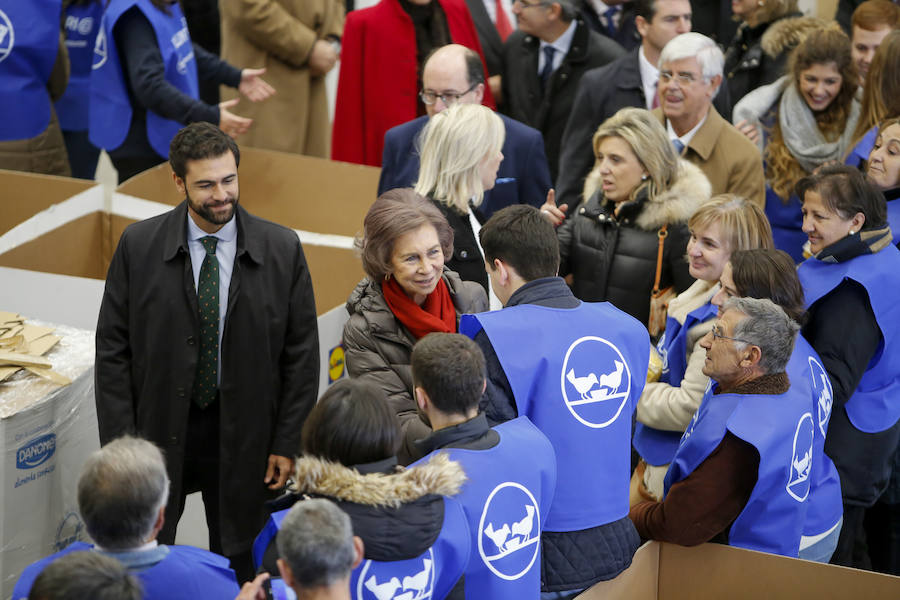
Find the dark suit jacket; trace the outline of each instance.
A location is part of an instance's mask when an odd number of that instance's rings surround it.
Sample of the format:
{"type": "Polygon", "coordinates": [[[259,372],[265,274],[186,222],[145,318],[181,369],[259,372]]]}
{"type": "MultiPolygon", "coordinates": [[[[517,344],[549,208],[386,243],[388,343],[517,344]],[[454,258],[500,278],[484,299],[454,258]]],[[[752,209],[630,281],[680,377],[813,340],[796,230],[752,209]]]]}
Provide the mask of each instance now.
{"type": "Polygon", "coordinates": [[[631,50],[640,45],[641,39],[635,24],[635,11],[631,2],[622,5],[622,13],[617,32],[614,36],[610,36],[600,16],[596,12],[592,4],[586,0],[577,0],[576,5],[578,12],[590,29],[616,42],[626,50],[631,50]]]}
{"type": "Polygon", "coordinates": [[[548,81],[546,90],[542,90],[538,72],[538,62],[540,50],[540,40],[519,30],[510,35],[504,48],[504,68],[503,87],[504,109],[510,116],[542,132],[550,168],[551,179],[556,182],[562,137],[581,77],[589,70],[609,63],[625,53],[616,42],[591,31],[582,20],[578,20],[570,48],[557,70],[553,72],[548,81]]]}
{"type": "MultiPolygon", "coordinates": [[[[597,127],[623,107],[647,107],[641,80],[638,51],[638,47],[608,65],[588,71],[581,80],[563,137],[559,162],[560,169],[556,182],[556,196],[558,204],[569,203],[569,215],[580,202],[584,181],[594,164],[592,139],[597,127]]],[[[728,95],[727,85],[722,85],[713,103],[719,114],[730,114],[731,105],[728,95]]]]}
{"type": "MultiPolygon", "coordinates": [[[[272,496],[263,483],[269,453],[293,458],[300,450],[302,424],[317,400],[319,363],[316,312],[309,272],[298,237],[292,230],[253,216],[240,207],[236,209],[238,236],[221,346],[221,381],[219,387],[220,434],[219,459],[221,530],[225,555],[248,551],[268,515],[263,503],[272,496]]],[[[187,240],[187,207],[185,201],[168,213],[130,225],[123,233],[109,267],[96,332],[95,394],[100,440],[104,444],[126,433],[135,433],[161,446],[171,482],[170,496],[176,498],[181,490],[185,445],[189,434],[188,419],[199,348],[198,303],[187,240]]],[[[166,517],[175,519],[176,502],[170,502],[166,517]]]]}
{"type": "Polygon", "coordinates": [[[503,42],[500,37],[495,24],[490,18],[485,7],[483,0],[466,0],[483,52],[489,76],[501,74],[503,66],[502,59],[503,42]]]}
{"type": "MultiPolygon", "coordinates": [[[[504,123],[506,135],[502,151],[504,158],[499,167],[495,188],[486,192],[479,213],[486,219],[497,210],[513,204],[528,204],[539,207],[544,203],[551,181],[541,133],[534,129],[503,115],[499,115],[504,123]]],[[[419,156],[415,146],[416,139],[427,122],[428,117],[424,116],[390,129],[385,135],[381,174],[378,189],[378,194],[394,188],[413,187],[418,177],[419,166],[419,156]]]]}

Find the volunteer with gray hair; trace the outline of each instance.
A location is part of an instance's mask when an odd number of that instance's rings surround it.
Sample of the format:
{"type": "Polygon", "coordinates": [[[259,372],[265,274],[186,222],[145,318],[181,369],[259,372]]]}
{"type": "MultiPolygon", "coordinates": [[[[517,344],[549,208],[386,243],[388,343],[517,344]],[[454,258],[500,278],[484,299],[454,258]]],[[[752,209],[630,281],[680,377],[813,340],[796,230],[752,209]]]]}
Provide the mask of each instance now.
{"type": "Polygon", "coordinates": [[[641,502],[633,484],[630,517],[642,537],[690,546],[714,540],[753,550],[797,557],[809,493],[814,427],[808,386],[801,382],[792,387],[785,370],[800,326],[769,299],[733,298],[726,301],[712,330],[700,341],[708,354],[702,371],[713,380],[701,405],[687,429],[665,479],[665,499],[661,502],[641,502]]]}
{"type": "Polygon", "coordinates": [[[76,541],[63,550],[26,567],[13,591],[13,598],[24,598],[41,572],[57,559],[73,552],[91,550],[116,558],[143,583],[145,600],[175,600],[197,598],[231,600],[240,592],[234,575],[226,558],[198,548],[157,544],[156,538],[163,526],[169,482],[161,451],[151,442],[136,437],[124,436],[109,443],[90,456],[82,469],[77,488],[79,510],[88,534],[96,545],[76,541]]]}

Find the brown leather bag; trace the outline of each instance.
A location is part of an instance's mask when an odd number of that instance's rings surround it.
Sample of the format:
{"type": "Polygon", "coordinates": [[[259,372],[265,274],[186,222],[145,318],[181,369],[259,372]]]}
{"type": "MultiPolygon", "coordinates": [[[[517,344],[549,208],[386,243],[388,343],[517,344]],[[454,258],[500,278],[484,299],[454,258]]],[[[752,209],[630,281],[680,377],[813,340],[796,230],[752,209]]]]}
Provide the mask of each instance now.
{"type": "Polygon", "coordinates": [[[664,243],[667,236],[667,224],[658,230],[658,248],[657,261],[653,288],[651,292],[649,317],[647,326],[650,336],[654,338],[660,334],[665,328],[668,304],[676,295],[673,285],[661,290],[659,288],[660,282],[664,249],[664,243]]]}

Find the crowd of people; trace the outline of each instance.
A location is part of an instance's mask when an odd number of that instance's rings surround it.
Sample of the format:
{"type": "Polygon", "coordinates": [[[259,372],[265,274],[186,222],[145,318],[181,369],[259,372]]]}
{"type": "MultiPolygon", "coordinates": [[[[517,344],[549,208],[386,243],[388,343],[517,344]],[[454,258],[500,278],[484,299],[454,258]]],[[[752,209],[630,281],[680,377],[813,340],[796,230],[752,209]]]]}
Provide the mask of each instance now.
{"type": "Polygon", "coordinates": [[[206,14],[170,0],[46,0],[0,5],[0,80],[0,105],[9,117],[0,128],[0,167],[91,177],[102,148],[124,179],[167,159],[184,204],[125,229],[109,267],[96,336],[96,404],[102,448],[84,465],[78,486],[78,507],[93,544],[78,542],[25,569],[13,598],[258,598],[313,593],[335,598],[568,598],[625,570],[644,539],[691,545],[712,541],[791,557],[900,574],[900,316],[892,295],[900,286],[900,251],[891,225],[900,219],[900,8],[889,0],[840,3],[837,22],[800,14],[796,0],[733,0],[734,21],[691,32],[700,3],[686,0],[576,1],[387,0],[347,13],[336,0],[224,0],[221,4],[221,56],[192,42],[185,15],[206,14]],[[355,241],[366,277],[348,295],[343,341],[348,377],[318,397],[319,341],[309,268],[295,232],[251,215],[239,203],[240,150],[234,138],[256,146],[381,166],[379,187],[355,241]],[[211,550],[173,545],[186,494],[202,491],[211,550]],[[330,136],[323,78],[340,59],[337,105],[330,136]],[[222,85],[222,101],[200,92],[200,80],[222,85]]]}

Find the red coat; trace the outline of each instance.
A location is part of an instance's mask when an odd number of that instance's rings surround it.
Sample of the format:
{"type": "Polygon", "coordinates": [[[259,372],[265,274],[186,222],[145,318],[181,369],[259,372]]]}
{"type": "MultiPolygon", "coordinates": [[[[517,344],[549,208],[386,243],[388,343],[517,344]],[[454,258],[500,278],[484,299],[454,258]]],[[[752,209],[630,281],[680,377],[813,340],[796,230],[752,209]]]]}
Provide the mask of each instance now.
{"type": "MultiPolygon", "coordinates": [[[[332,139],[332,159],[375,166],[381,166],[384,136],[388,129],[416,118],[418,97],[415,30],[412,21],[397,0],[382,0],[377,5],[348,13],[343,33],[340,71],[332,139]]],[[[464,0],[437,0],[445,11],[452,42],[471,48],[484,58],[474,25],[464,0]]],[[[494,109],[494,99],[485,85],[484,104],[494,109]]]]}

